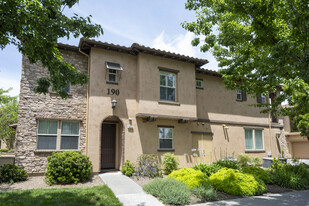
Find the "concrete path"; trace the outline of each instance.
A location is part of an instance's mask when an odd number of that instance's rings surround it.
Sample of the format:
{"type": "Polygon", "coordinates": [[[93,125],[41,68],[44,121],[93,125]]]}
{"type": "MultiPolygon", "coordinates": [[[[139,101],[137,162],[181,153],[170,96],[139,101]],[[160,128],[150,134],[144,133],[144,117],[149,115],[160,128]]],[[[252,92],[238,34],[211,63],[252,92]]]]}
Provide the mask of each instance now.
{"type": "Polygon", "coordinates": [[[195,206],[237,206],[241,205],[248,206],[309,206],[309,190],[305,190],[307,191],[292,192],[279,194],[274,194],[266,196],[260,196],[245,198],[236,199],[230,200],[213,202],[209,203],[196,204],[195,206]]]}
{"type": "Polygon", "coordinates": [[[99,176],[103,181],[114,193],[118,199],[122,202],[124,206],[164,206],[161,202],[151,195],[145,193],[141,187],[128,177],[119,172],[116,173],[109,173],[99,174],[99,176]]]}

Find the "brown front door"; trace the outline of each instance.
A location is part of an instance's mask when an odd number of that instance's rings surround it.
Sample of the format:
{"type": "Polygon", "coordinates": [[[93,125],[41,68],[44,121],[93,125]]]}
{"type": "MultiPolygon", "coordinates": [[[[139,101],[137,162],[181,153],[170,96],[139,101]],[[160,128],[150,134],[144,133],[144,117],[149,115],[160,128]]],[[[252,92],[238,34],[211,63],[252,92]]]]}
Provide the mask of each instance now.
{"type": "Polygon", "coordinates": [[[101,140],[101,169],[115,169],[115,157],[116,137],[116,125],[114,124],[103,124],[102,126],[102,130],[101,135],[102,133],[101,140]]]}

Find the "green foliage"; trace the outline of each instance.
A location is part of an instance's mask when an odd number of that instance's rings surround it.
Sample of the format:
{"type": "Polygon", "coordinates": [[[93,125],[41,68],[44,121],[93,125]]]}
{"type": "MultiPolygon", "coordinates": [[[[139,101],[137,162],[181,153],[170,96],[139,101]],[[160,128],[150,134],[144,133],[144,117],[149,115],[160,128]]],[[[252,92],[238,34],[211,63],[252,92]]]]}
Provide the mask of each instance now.
{"type": "Polygon", "coordinates": [[[235,161],[231,160],[220,160],[215,163],[213,164],[221,168],[225,168],[223,167],[234,169],[240,169],[240,168],[239,164],[235,161]]]}
{"type": "Polygon", "coordinates": [[[74,183],[83,182],[87,181],[90,177],[92,173],[92,164],[88,157],[84,155],[80,152],[68,151],[63,151],[65,152],[54,153],[46,159],[48,160],[47,169],[45,176],[50,184],[67,184],[74,183]]]}
{"type": "Polygon", "coordinates": [[[250,167],[246,166],[248,167],[243,167],[242,170],[243,173],[251,174],[252,175],[256,178],[260,179],[261,180],[266,184],[272,184],[273,182],[272,175],[267,171],[261,168],[257,167],[250,167]]]}
{"type": "Polygon", "coordinates": [[[113,192],[105,185],[101,186],[85,187],[80,187],[44,189],[18,190],[14,191],[0,192],[0,205],[3,206],[41,206],[58,206],[62,205],[69,206],[74,206],[78,205],[85,206],[123,206],[120,202],[115,196],[113,192]]]}
{"type": "Polygon", "coordinates": [[[240,89],[254,96],[261,94],[273,96],[274,93],[280,92],[276,98],[272,98],[271,106],[269,102],[256,104],[255,106],[265,108],[264,113],[275,109],[280,113],[290,116],[291,120],[295,121],[302,135],[309,136],[309,82],[308,67],[309,63],[308,30],[309,6],[307,1],[284,1],[280,0],[272,1],[250,1],[248,0],[240,1],[187,0],[186,9],[192,10],[196,12],[196,20],[190,23],[185,22],[181,25],[187,30],[193,33],[198,37],[191,42],[193,46],[201,45],[200,48],[203,52],[211,51],[212,53],[219,62],[219,66],[223,68],[219,71],[223,76],[226,87],[230,89],[240,89]],[[286,100],[291,107],[282,108],[280,104],[286,100]],[[282,85],[283,92],[279,86],[282,85]]]}
{"type": "Polygon", "coordinates": [[[9,149],[7,148],[2,148],[4,149],[0,149],[0,153],[5,153],[9,152],[9,149]]]}
{"type": "Polygon", "coordinates": [[[28,179],[28,175],[26,171],[22,168],[20,168],[13,164],[4,164],[0,166],[0,184],[3,183],[12,183],[22,181],[24,181],[28,179]]]}
{"type": "Polygon", "coordinates": [[[250,165],[256,166],[261,164],[261,159],[258,157],[250,157],[249,155],[245,154],[240,154],[242,155],[238,155],[237,160],[239,165],[242,167],[250,165]]]}
{"type": "Polygon", "coordinates": [[[276,164],[280,166],[273,167],[271,168],[271,172],[273,175],[274,183],[279,185],[280,186],[293,189],[300,190],[308,189],[309,187],[309,169],[307,165],[305,164],[296,165],[284,164],[276,164]]]}
{"type": "Polygon", "coordinates": [[[279,158],[273,158],[272,162],[274,162],[269,166],[271,167],[271,171],[275,171],[280,169],[284,167],[285,165],[285,164],[281,162],[279,158]]]}
{"type": "Polygon", "coordinates": [[[4,14],[0,19],[1,30],[0,35],[0,48],[4,49],[7,45],[12,44],[16,46],[22,54],[27,56],[31,63],[41,62],[43,67],[48,68],[49,73],[49,77],[44,77],[38,80],[38,86],[34,91],[46,94],[50,85],[61,97],[66,97],[69,95],[61,88],[65,88],[68,80],[72,85],[87,83],[87,77],[85,74],[78,72],[76,68],[71,64],[64,61],[57,47],[57,39],[65,37],[70,38],[71,34],[75,38],[82,36],[86,38],[96,37],[103,33],[101,26],[97,24],[91,24],[90,16],[84,18],[75,14],[71,17],[67,17],[63,13],[64,8],[70,8],[78,2],[78,0],[55,0],[51,1],[41,0],[31,0],[27,1],[19,0],[12,0],[8,1],[2,1],[0,5],[0,11],[4,14]]]}
{"type": "Polygon", "coordinates": [[[164,166],[164,169],[163,169],[165,173],[166,174],[168,175],[169,174],[173,171],[178,169],[179,161],[177,157],[176,157],[171,153],[165,153],[163,156],[163,160],[162,162],[164,166]]]}
{"type": "Polygon", "coordinates": [[[156,155],[152,154],[143,154],[139,156],[137,160],[137,164],[135,170],[136,174],[139,176],[146,176],[154,178],[160,175],[159,170],[158,158],[156,155]]]}
{"type": "Polygon", "coordinates": [[[121,172],[125,175],[130,177],[131,176],[132,176],[135,170],[133,164],[128,160],[127,159],[123,166],[121,172]]]}
{"type": "Polygon", "coordinates": [[[195,170],[191,168],[184,168],[176,171],[174,171],[168,175],[168,178],[173,178],[184,183],[185,184],[191,189],[195,187],[198,187],[202,185],[207,185],[208,183],[208,176],[199,170],[195,170]]]}
{"type": "Polygon", "coordinates": [[[192,193],[203,201],[213,201],[217,199],[217,194],[215,190],[209,185],[203,185],[199,187],[194,187],[191,191],[192,193]]]}
{"type": "Polygon", "coordinates": [[[15,140],[15,130],[10,127],[8,127],[12,124],[17,123],[18,111],[18,104],[17,97],[12,97],[8,95],[4,94],[10,91],[10,90],[11,89],[7,90],[0,89],[0,138],[6,143],[8,150],[13,149],[15,140]]]}
{"type": "Polygon", "coordinates": [[[249,196],[257,195],[261,194],[266,191],[266,187],[263,181],[259,179],[255,179],[252,175],[248,174],[241,173],[239,170],[224,168],[222,168],[216,173],[210,176],[209,179],[214,188],[220,191],[226,192],[226,193],[234,195],[249,196]]]}
{"type": "Polygon", "coordinates": [[[155,180],[143,186],[143,189],[148,193],[154,196],[159,198],[162,202],[166,204],[177,205],[184,205],[189,203],[190,197],[190,191],[188,187],[183,183],[174,179],[155,179],[155,180]]]}
{"type": "Polygon", "coordinates": [[[193,169],[202,171],[205,174],[209,177],[210,176],[215,173],[221,169],[221,166],[214,164],[206,164],[200,163],[202,164],[195,165],[193,168],[193,169]]]}

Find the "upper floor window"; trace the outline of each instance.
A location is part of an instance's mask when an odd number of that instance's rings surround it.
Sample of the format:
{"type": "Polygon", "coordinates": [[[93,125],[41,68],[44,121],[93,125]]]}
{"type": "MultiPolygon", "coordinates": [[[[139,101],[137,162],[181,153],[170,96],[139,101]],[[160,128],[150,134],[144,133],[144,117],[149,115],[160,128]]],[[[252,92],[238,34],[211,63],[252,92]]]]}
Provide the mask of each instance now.
{"type": "Polygon", "coordinates": [[[37,149],[40,150],[77,150],[79,147],[79,138],[80,126],[79,122],[75,121],[69,121],[47,120],[39,120],[38,124],[37,149]],[[60,141],[60,144],[56,143],[60,141]]]}
{"type": "Polygon", "coordinates": [[[110,83],[117,83],[119,78],[120,78],[121,71],[123,70],[120,64],[119,63],[107,62],[106,61],[107,75],[107,82],[110,83]]]}
{"type": "Polygon", "coordinates": [[[159,148],[162,149],[172,149],[173,147],[173,128],[167,127],[159,127],[159,148]]]}
{"type": "Polygon", "coordinates": [[[201,79],[196,79],[196,88],[203,89],[203,80],[201,79]]]}
{"type": "Polygon", "coordinates": [[[71,84],[68,80],[67,82],[67,84],[63,89],[64,91],[69,94],[71,91],[71,84]]]}
{"type": "Polygon", "coordinates": [[[248,150],[264,150],[263,129],[256,129],[246,128],[245,131],[245,149],[248,150]]]}
{"type": "Polygon", "coordinates": [[[262,94],[258,96],[257,99],[257,103],[266,103],[266,96],[262,94]]]}
{"type": "Polygon", "coordinates": [[[174,73],[164,72],[160,72],[160,100],[171,101],[176,101],[176,74],[174,73]]]}
{"type": "Polygon", "coordinates": [[[243,91],[239,89],[236,89],[236,100],[239,101],[246,101],[247,99],[247,97],[246,92],[243,91]]]}

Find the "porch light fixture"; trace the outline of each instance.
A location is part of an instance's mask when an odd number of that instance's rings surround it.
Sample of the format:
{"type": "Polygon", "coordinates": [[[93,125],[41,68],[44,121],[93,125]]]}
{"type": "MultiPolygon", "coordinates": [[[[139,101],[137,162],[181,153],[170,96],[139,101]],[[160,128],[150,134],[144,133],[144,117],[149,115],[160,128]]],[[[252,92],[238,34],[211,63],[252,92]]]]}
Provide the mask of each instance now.
{"type": "Polygon", "coordinates": [[[118,102],[114,99],[111,101],[112,105],[112,109],[114,109],[116,107],[117,103],[118,102]]]}

